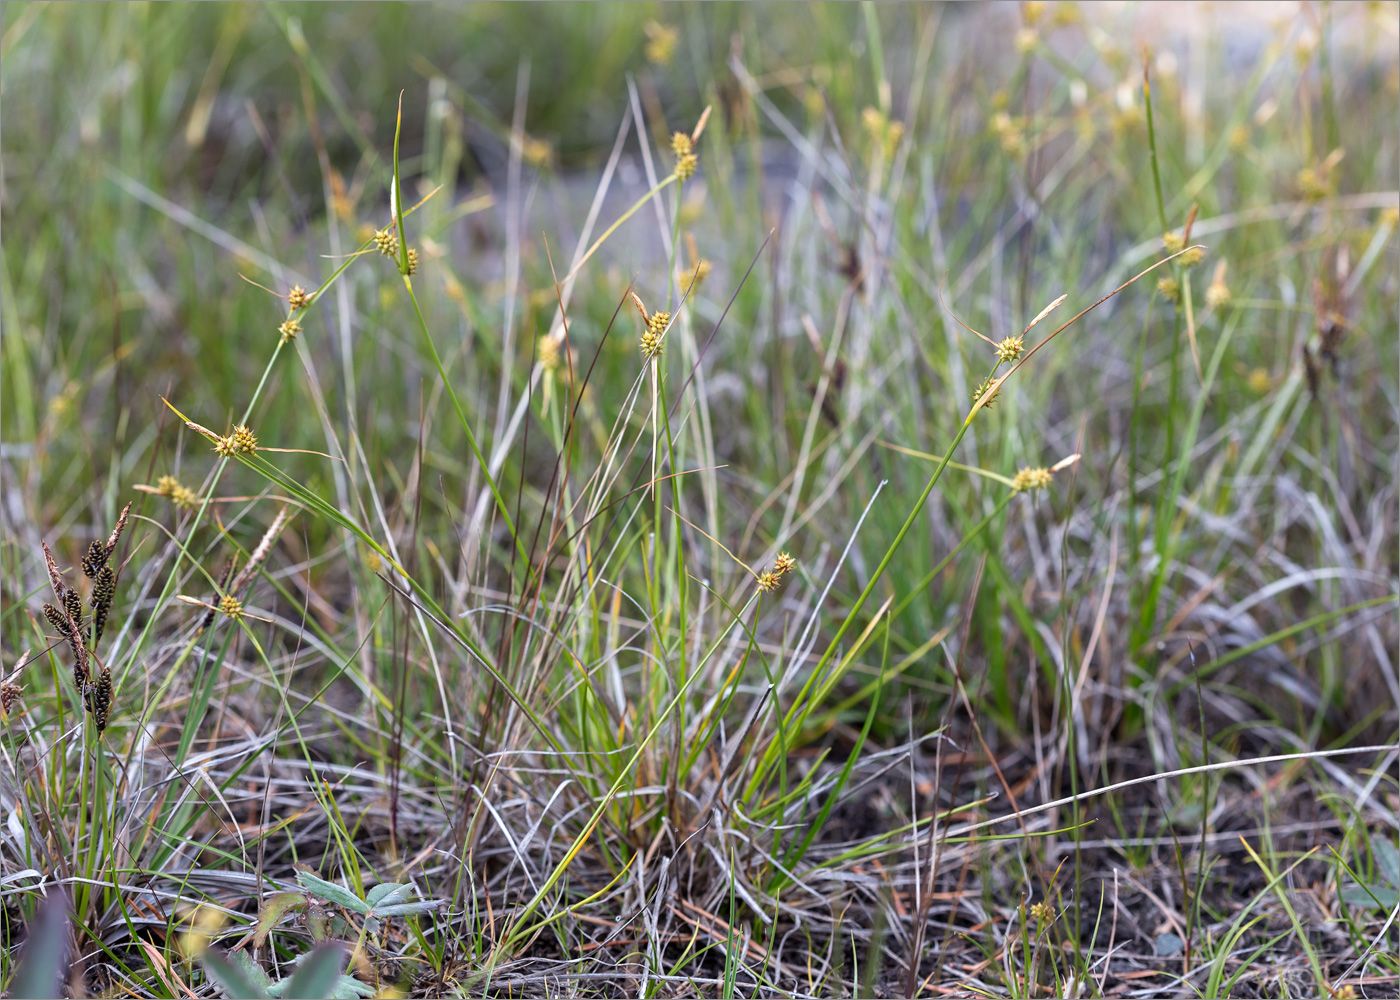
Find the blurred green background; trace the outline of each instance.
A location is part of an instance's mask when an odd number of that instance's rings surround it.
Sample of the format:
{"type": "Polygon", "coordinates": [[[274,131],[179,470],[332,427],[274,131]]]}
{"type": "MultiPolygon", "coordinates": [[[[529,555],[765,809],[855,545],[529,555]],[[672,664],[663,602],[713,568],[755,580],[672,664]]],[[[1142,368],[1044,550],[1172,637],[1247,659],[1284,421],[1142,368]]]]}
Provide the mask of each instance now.
{"type": "MultiPolygon", "coordinates": [[[[892,481],[867,545],[878,553],[922,483],[925,467],[870,443],[868,436],[936,452],[958,421],[984,360],[941,303],[997,340],[1063,292],[1080,305],[1155,257],[1164,227],[1179,231],[1194,204],[1210,257],[1194,272],[1196,350],[1152,279],[1037,361],[963,459],[1003,474],[1083,451],[1077,479],[1041,513],[1053,522],[1089,518],[1070,543],[1093,551],[1126,515],[1145,554],[1184,560],[1164,583],[1177,597],[1143,613],[1139,580],[1130,595],[1133,644],[1145,642],[1207,578],[1275,543],[1286,564],[1332,566],[1354,544],[1369,574],[1392,575],[1392,529],[1396,396],[1394,208],[1397,170],[1395,6],[1382,4],[1096,7],[1065,3],[1016,5],[172,4],[10,4],[3,11],[4,428],[8,578],[31,580],[34,532],[61,536],[105,521],[129,486],[168,472],[197,480],[205,473],[158,397],[218,428],[240,411],[274,341],[282,305],[257,287],[319,282],[339,255],[387,221],[387,167],[400,94],[409,192],[441,191],[424,209],[425,307],[489,441],[500,427],[499,379],[522,393],[532,342],[554,312],[549,256],[566,260],[633,94],[664,170],[666,136],[714,108],[681,222],[714,270],[694,298],[698,326],[709,331],[770,230],[773,238],[706,358],[719,405],[710,429],[725,486],[724,538],[771,537],[783,508],[762,502],[792,469],[821,365],[801,317],[828,336],[852,266],[880,269],[851,304],[836,438],[823,469],[849,482],[808,527],[808,550],[837,545],[882,478],[892,481]],[[1174,471],[1200,376],[1228,320],[1205,296],[1218,279],[1238,309],[1216,387],[1198,402],[1200,454],[1176,488],[1160,474],[1124,507],[1125,469],[1174,471]],[[1241,493],[1233,476],[1280,475],[1318,497],[1330,523],[1297,527],[1284,494],[1241,493]],[[1144,50],[1153,75],[1162,204],[1148,159],[1141,83],[1144,50]],[[1205,520],[1171,524],[1189,497],[1187,510],[1236,519],[1233,555],[1205,520]],[[1328,311],[1346,315],[1340,349],[1322,342],[1328,311]],[[518,114],[522,163],[513,181],[509,137],[518,114]],[[508,283],[511,246],[519,250],[520,282],[508,283]]],[[[279,366],[255,421],[266,443],[328,451],[324,422],[352,415],[379,490],[399,496],[431,376],[387,269],[355,266],[339,303],[318,306],[292,365],[279,366]]],[[[630,279],[653,304],[667,292],[650,208],[625,225],[583,273],[574,316],[578,345],[597,345],[630,279]]],[[[985,547],[1005,555],[978,626],[1008,714],[1005,627],[1045,655],[1030,621],[1076,609],[1089,575],[1045,604],[1017,599],[1015,531],[999,521],[985,547]]],[[[911,585],[988,502],[976,479],[942,488],[913,553],[893,565],[897,589],[911,585]]],[[[427,498],[434,530],[449,532],[471,470],[453,421],[438,420],[426,463],[449,486],[427,498]]],[[[650,186],[631,131],[595,234],[650,186]]],[[[631,327],[604,352],[596,380],[599,427],[634,365],[631,327]]],[[[971,568],[913,604],[910,636],[944,623],[971,568]]],[[[1265,614],[1264,632],[1340,601],[1323,586],[1265,614]]],[[[348,488],[314,455],[283,460],[325,493],[348,488]]],[[[506,467],[506,488],[543,485],[549,469],[525,458],[506,467]]],[[[1278,567],[1242,573],[1241,595],[1266,584],[1278,567]]]]}

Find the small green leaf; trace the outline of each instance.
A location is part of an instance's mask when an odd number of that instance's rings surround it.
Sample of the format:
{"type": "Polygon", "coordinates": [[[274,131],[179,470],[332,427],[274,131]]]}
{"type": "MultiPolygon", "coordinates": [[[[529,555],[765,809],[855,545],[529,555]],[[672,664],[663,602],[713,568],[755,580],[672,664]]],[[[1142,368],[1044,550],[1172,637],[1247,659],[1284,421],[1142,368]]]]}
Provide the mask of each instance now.
{"type": "Polygon", "coordinates": [[[403,898],[404,891],[412,888],[412,883],[382,883],[368,890],[366,894],[366,901],[370,907],[375,908],[382,902],[387,903],[397,902],[403,898]],[[391,895],[395,899],[388,899],[391,895]]]}
{"type": "MultiPolygon", "coordinates": [[[[376,989],[349,975],[341,974],[327,992],[317,996],[323,996],[330,1000],[356,1000],[376,996],[376,989]]],[[[269,989],[268,995],[276,1000],[293,996],[290,992],[293,976],[279,980],[269,989]]]]}
{"type": "Polygon", "coordinates": [[[308,891],[328,901],[335,903],[360,914],[369,914],[370,907],[346,888],[322,879],[309,872],[298,872],[298,881],[308,891]]]}
{"type": "Polygon", "coordinates": [[[444,900],[428,900],[396,904],[384,905],[376,908],[374,912],[377,916],[384,917],[429,912],[446,904],[444,900]]]}
{"type": "MultiPolygon", "coordinates": [[[[265,1000],[270,994],[263,988],[257,985],[247,969],[238,967],[219,953],[211,950],[204,955],[204,963],[206,972],[223,990],[231,1000],[265,1000]]],[[[23,995],[45,996],[57,994],[16,994],[23,995]]]]}
{"type": "Polygon", "coordinates": [[[341,946],[336,943],[326,943],[318,946],[300,960],[297,969],[284,988],[281,995],[288,1000],[320,1000],[333,996],[342,976],[341,965],[344,956],[341,946]]]}
{"type": "Polygon", "coordinates": [[[366,899],[376,917],[384,917],[415,914],[429,912],[447,904],[445,900],[419,900],[411,898],[416,892],[416,887],[411,883],[383,883],[369,890],[366,899]]]}
{"type": "Polygon", "coordinates": [[[357,1000],[376,996],[378,991],[373,987],[368,985],[349,975],[341,975],[330,995],[330,1000],[357,1000]]]}
{"type": "Polygon", "coordinates": [[[1379,837],[1371,837],[1371,846],[1378,868],[1390,885],[1400,889],[1400,851],[1393,840],[1379,837]]]}
{"type": "Polygon", "coordinates": [[[1386,886],[1350,883],[1340,888],[1339,897],[1349,905],[1373,909],[1390,909],[1400,903],[1400,890],[1386,886]]]}
{"type": "Polygon", "coordinates": [[[275,894],[263,902],[255,928],[254,944],[261,949],[271,930],[286,912],[293,907],[306,902],[305,896],[302,892],[289,891],[275,894]]]}

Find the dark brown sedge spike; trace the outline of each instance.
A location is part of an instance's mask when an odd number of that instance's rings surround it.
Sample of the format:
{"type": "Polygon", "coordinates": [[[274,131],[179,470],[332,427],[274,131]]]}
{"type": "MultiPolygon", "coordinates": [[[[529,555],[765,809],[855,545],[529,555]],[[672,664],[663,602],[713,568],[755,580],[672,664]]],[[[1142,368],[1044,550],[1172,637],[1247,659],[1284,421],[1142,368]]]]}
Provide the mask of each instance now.
{"type": "Polygon", "coordinates": [[[50,625],[65,639],[71,639],[72,629],[67,615],[52,604],[44,603],[43,608],[44,614],[50,625]]]}
{"type": "Polygon", "coordinates": [[[102,542],[94,540],[90,545],[81,565],[86,576],[94,579],[107,560],[107,551],[102,542]]]}
{"type": "Polygon", "coordinates": [[[101,672],[88,700],[88,706],[94,717],[94,721],[99,735],[103,732],[107,726],[109,720],[113,688],[110,669],[104,668],[101,672]]]}
{"type": "Polygon", "coordinates": [[[64,607],[73,625],[80,634],[84,631],[83,610],[81,596],[76,590],[70,589],[64,594],[64,607]]]}
{"type": "Polygon", "coordinates": [[[1318,359],[1306,343],[1301,346],[1301,353],[1307,378],[1310,395],[1315,402],[1318,398],[1320,388],[1321,368],[1318,359]]]}
{"type": "Polygon", "coordinates": [[[89,659],[87,649],[81,635],[78,634],[73,643],[75,650],[75,659],[73,670],[75,687],[79,690],[85,690],[90,680],[89,659]]]}
{"type": "Polygon", "coordinates": [[[0,717],[8,717],[14,702],[22,697],[23,691],[22,687],[16,684],[4,683],[0,688],[0,717]]]}
{"type": "Polygon", "coordinates": [[[43,607],[45,617],[53,628],[68,641],[74,653],[74,683],[79,692],[83,690],[88,680],[86,647],[82,642],[81,636],[75,633],[72,618],[64,611],[46,602],[43,607]]]}
{"type": "Polygon", "coordinates": [[[81,597],[64,583],[51,551],[45,542],[41,542],[52,586],[63,608],[45,604],[44,613],[51,625],[63,636],[68,639],[75,657],[73,666],[75,686],[81,691],[85,689],[90,676],[88,648],[81,627],[81,597]]]}
{"type": "Polygon", "coordinates": [[[115,592],[115,573],[110,565],[103,565],[96,575],[91,598],[93,610],[93,642],[94,646],[102,637],[115,592]]]}

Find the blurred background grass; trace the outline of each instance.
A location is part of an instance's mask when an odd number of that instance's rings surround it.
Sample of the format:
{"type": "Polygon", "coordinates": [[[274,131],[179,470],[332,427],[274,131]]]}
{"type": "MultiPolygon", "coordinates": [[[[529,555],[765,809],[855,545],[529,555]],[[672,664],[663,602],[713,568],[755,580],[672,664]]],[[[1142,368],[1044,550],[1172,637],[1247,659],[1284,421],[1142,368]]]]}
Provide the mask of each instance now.
{"type": "MultiPolygon", "coordinates": [[[[1266,446],[1337,509],[1309,454],[1331,464],[1349,506],[1391,511],[1395,404],[1394,240],[1371,243],[1390,222],[1396,169],[1394,8],[1376,5],[1106,9],[1063,5],[883,6],[873,20],[853,6],[441,5],[108,5],[98,9],[13,3],[4,11],[5,449],[19,497],[6,516],[56,530],[107,517],[117,497],[151,465],[162,392],[198,404],[211,423],[240,410],[279,320],[278,305],[239,276],[275,286],[272,260],[314,283],[329,271],[328,205],[335,207],[339,251],[387,218],[386,155],[403,91],[406,173],[420,193],[444,185],[426,211],[429,257],[442,264],[426,290],[431,320],[460,332],[471,394],[494,395],[506,315],[531,334],[554,309],[545,242],[560,256],[580,224],[635,81],[655,140],[714,106],[703,175],[681,215],[716,271],[696,296],[699,315],[713,322],[769,228],[777,227],[770,259],[741,293],[709,360],[737,405],[718,414],[715,433],[738,490],[735,525],[790,471],[819,366],[799,320],[808,311],[825,336],[850,263],[885,254],[882,296],[854,303],[847,398],[867,407],[885,361],[905,365],[874,411],[855,415],[844,432],[848,447],[885,411],[883,438],[930,451],[959,416],[977,343],[949,325],[935,286],[948,273],[951,309],[998,340],[1063,291],[1075,302],[1151,258],[1161,228],[1147,152],[1140,81],[1142,45],[1155,61],[1158,143],[1168,225],[1179,229],[1194,204],[1211,254],[1195,278],[1200,299],[1218,262],[1243,313],[1201,425],[1249,451],[1249,427],[1284,389],[1284,440],[1266,446]],[[1312,406],[1299,387],[1302,345],[1314,332],[1315,292],[1342,245],[1367,270],[1348,303],[1339,380],[1312,406]],[[824,174],[843,171],[893,197],[889,236],[849,197],[825,193],[792,134],[820,144],[824,174]],[[870,114],[885,107],[906,136],[896,190],[872,175],[870,114]],[[523,276],[514,314],[502,297],[507,215],[516,212],[523,276]],[[526,178],[509,193],[509,131],[520,98],[526,178]],[[731,57],[747,66],[768,103],[758,106],[731,68],[731,57]],[[219,231],[202,235],[178,210],[219,231]],[[913,78],[925,35],[923,79],[913,78]]],[[[1141,472],[1173,458],[1189,399],[1168,375],[1184,344],[1161,305],[1150,315],[1093,317],[1072,348],[1046,353],[968,460],[1005,473],[1083,449],[1079,494],[1058,500],[1107,524],[1103,501],[1121,482],[1130,448],[1142,451],[1141,472]]],[[[403,481],[392,454],[412,441],[424,361],[412,336],[391,320],[396,291],[362,268],[354,276],[351,317],[308,335],[304,355],[331,415],[352,408],[374,466],[403,481]]],[[[596,341],[629,277],[655,300],[659,241],[639,215],[584,274],[577,342],[596,341]]],[[[313,400],[283,368],[258,419],[284,446],[327,449],[313,400]]],[[[923,470],[875,450],[852,468],[832,525],[847,525],[882,476],[901,494],[917,488],[923,470]]],[[[603,220],[647,189],[631,138],[603,220]]],[[[429,464],[460,478],[455,431],[446,425],[429,464]]],[[[977,505],[975,480],[949,492],[954,521],[977,505]]],[[[1222,309],[1203,319],[1198,366],[1208,359],[1222,309]]],[[[166,431],[155,471],[179,471],[180,457],[166,431]]],[[[614,384],[629,354],[606,354],[600,384],[614,384]]],[[[307,459],[300,471],[328,487],[325,464],[307,459]]],[[[515,336],[513,366],[525,363],[530,337],[515,336]]],[[[908,585],[928,556],[895,567],[908,585]]],[[[937,552],[938,518],[917,549],[937,552]]],[[[937,597],[919,627],[942,624],[937,597]]]]}
{"type": "MultiPolygon", "coordinates": [[[[880,438],[929,452],[956,423],[975,378],[977,342],[950,323],[936,291],[946,272],[951,310],[998,340],[1063,291],[1079,302],[1153,257],[1162,228],[1147,151],[1139,49],[1150,42],[1167,225],[1178,230],[1194,205],[1211,254],[1196,274],[1198,300],[1221,262],[1240,323],[1200,417],[1221,463],[1192,466],[1180,502],[1248,521],[1235,553],[1204,524],[1188,524],[1178,558],[1210,578],[1279,532],[1274,501],[1230,479],[1242,450],[1249,474],[1284,475],[1329,514],[1314,536],[1277,535],[1283,559],[1303,568],[1335,564],[1325,539],[1366,546],[1394,511],[1395,378],[1393,213],[1396,168],[1394,8],[1386,5],[1272,6],[1268,13],[1221,7],[1083,11],[1072,5],[853,8],[848,6],[444,5],[109,5],[98,8],[13,4],[4,9],[5,457],[13,491],[5,561],[14,570],[25,536],[106,521],[130,484],[183,466],[158,396],[191,404],[212,424],[241,410],[281,312],[252,282],[320,281],[336,253],[387,220],[387,157],[401,90],[409,191],[444,190],[426,209],[429,319],[460,336],[467,393],[487,421],[501,370],[524,371],[531,341],[554,310],[546,243],[559,255],[578,228],[635,84],[657,144],[713,106],[702,177],[680,214],[716,270],[695,296],[698,316],[713,322],[770,228],[773,248],[737,301],[708,361],[723,399],[713,430],[727,485],[727,530],[737,530],[792,468],[820,365],[799,320],[810,312],[825,338],[850,267],[880,267],[881,295],[853,300],[844,379],[825,406],[845,423],[825,467],[851,479],[811,530],[833,546],[883,477],[896,500],[875,510],[874,525],[888,538],[924,469],[865,444],[858,462],[837,461],[881,419],[880,438]],[[1323,359],[1317,398],[1308,387],[1303,345],[1318,353],[1327,309],[1344,313],[1342,348],[1323,359]],[[870,115],[900,123],[898,176],[875,151],[870,115]],[[514,224],[523,273],[514,307],[504,299],[505,244],[514,224]],[[508,135],[519,111],[525,178],[511,189],[508,135]],[[755,75],[761,105],[733,71],[731,59],[755,75]],[[520,330],[506,359],[500,331],[508,315],[520,330]],[[852,200],[863,185],[889,203],[887,209],[852,200]],[[815,160],[793,145],[794,134],[823,147],[815,160]],[[1273,439],[1251,438],[1266,413],[1273,439]],[[845,172],[844,195],[822,183],[845,172]]],[[[1092,522],[1068,537],[1096,569],[1110,522],[1173,518],[1154,486],[1123,507],[1119,490],[1133,451],[1139,476],[1175,460],[1195,381],[1180,318],[1158,298],[1154,313],[1098,313],[1070,347],[1048,352],[998,410],[994,432],[971,440],[968,461],[1005,474],[1082,450],[1075,490],[1052,501],[1055,522],[1077,511],[1092,522]]],[[[315,408],[353,413],[382,489],[398,493],[426,369],[393,287],[362,267],[353,275],[351,312],[304,337],[303,364],[319,392],[309,394],[294,369],[279,369],[257,423],[282,446],[329,450],[315,408]]],[[[660,242],[639,214],[584,274],[575,343],[596,344],[629,278],[655,302],[660,242]]],[[[1047,656],[1028,615],[1062,615],[1077,599],[1023,600],[998,555],[1009,526],[999,520],[988,537],[995,581],[978,622],[1004,722],[1012,725],[1004,627],[1047,656]]],[[[911,555],[893,566],[901,594],[986,501],[974,479],[942,491],[911,555]]],[[[970,570],[911,606],[911,634],[939,627],[967,584],[970,570]]],[[[602,218],[617,214],[648,188],[631,138],[602,218]]],[[[444,423],[426,461],[434,474],[466,480],[458,432],[444,423]]],[[[1310,585],[1262,631],[1334,606],[1310,585]]],[[[632,362],[626,338],[615,338],[595,385],[616,385],[632,362]]],[[[1226,312],[1202,302],[1197,368],[1208,359],[1226,312]]],[[[312,483],[333,490],[324,461],[287,458],[312,483]]],[[[1136,648],[1169,616],[1154,604],[1131,638],[1136,648]]],[[[433,491],[430,516],[453,518],[451,491],[433,491]]],[[[1239,579],[1247,595],[1276,572],[1260,567],[1239,579]]],[[[510,465],[506,492],[541,469],[510,465]]],[[[1183,602],[1202,585],[1172,571],[1183,602]]],[[[1393,574],[1393,560],[1371,558],[1368,573],[1393,574]]],[[[1148,596],[1132,589],[1128,621],[1148,596]]],[[[308,524],[313,549],[330,538],[308,524]]]]}

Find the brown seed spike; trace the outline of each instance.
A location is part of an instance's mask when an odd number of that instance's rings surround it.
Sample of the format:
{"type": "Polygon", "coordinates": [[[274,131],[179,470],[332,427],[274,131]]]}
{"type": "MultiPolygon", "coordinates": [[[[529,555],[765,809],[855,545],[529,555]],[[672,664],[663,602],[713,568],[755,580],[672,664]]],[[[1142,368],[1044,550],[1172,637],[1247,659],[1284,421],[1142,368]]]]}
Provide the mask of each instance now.
{"type": "Polygon", "coordinates": [[[74,643],[78,650],[73,669],[73,675],[75,688],[81,691],[86,689],[89,681],[90,675],[85,647],[74,643]]]}
{"type": "Polygon", "coordinates": [[[106,543],[104,562],[110,558],[127,523],[131,502],[128,502],[123,509],[115,526],[106,543]]]}
{"type": "Polygon", "coordinates": [[[61,600],[68,587],[64,582],[51,552],[46,542],[41,542],[45,556],[46,563],[52,586],[56,595],[61,600]]]}
{"type": "Polygon", "coordinates": [[[81,597],[76,590],[69,589],[64,596],[64,607],[72,624],[76,629],[78,633],[82,633],[84,628],[82,602],[81,597]]]}
{"type": "Polygon", "coordinates": [[[71,628],[67,615],[52,604],[44,603],[43,608],[44,615],[52,627],[64,638],[70,638],[71,628]]]}
{"type": "Polygon", "coordinates": [[[103,543],[94,540],[90,545],[81,565],[86,576],[93,579],[106,563],[107,557],[107,551],[103,543]]]}
{"type": "Polygon", "coordinates": [[[248,562],[229,588],[229,593],[238,594],[247,585],[271,550],[272,546],[289,520],[288,508],[283,506],[250,556],[248,562]]]}
{"type": "Polygon", "coordinates": [[[72,648],[75,656],[75,661],[73,666],[75,687],[81,692],[88,681],[88,659],[86,647],[80,634],[75,631],[75,622],[65,611],[46,603],[43,608],[44,613],[51,626],[67,640],[72,648]]]}
{"type": "Polygon", "coordinates": [[[115,592],[115,573],[110,565],[104,565],[97,575],[94,585],[91,602],[94,609],[93,622],[93,640],[94,646],[102,637],[115,592]]]}
{"type": "Polygon", "coordinates": [[[7,717],[10,713],[14,701],[22,698],[23,690],[21,686],[9,683],[0,685],[0,718],[7,717]]]}
{"type": "Polygon", "coordinates": [[[94,721],[99,734],[103,733],[109,722],[113,688],[110,669],[104,668],[99,676],[89,699],[89,707],[94,717],[94,721]]]}

